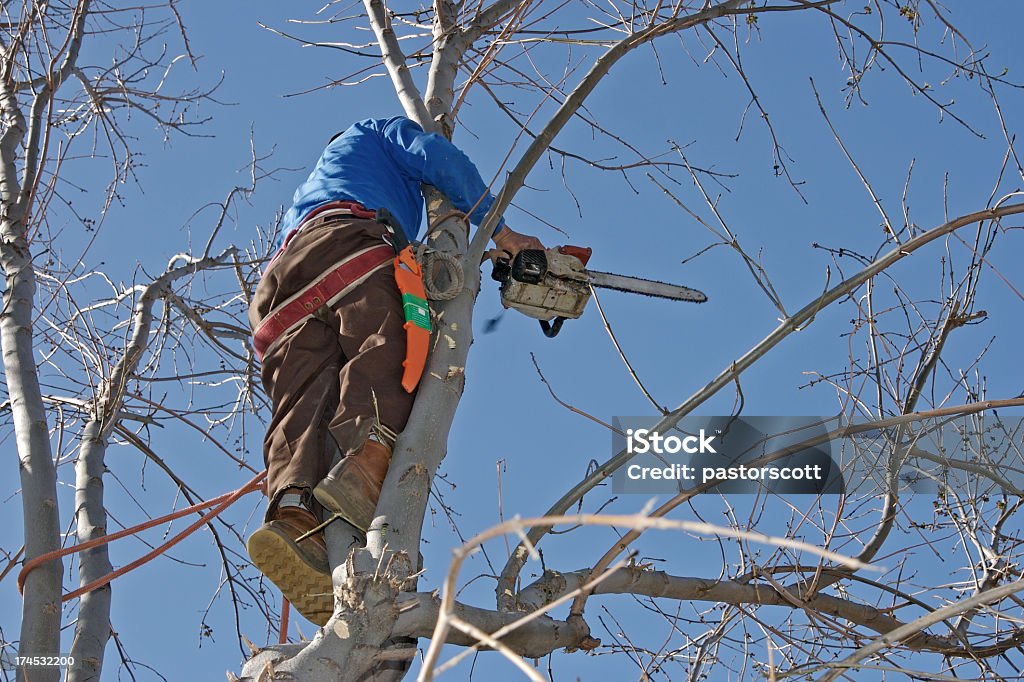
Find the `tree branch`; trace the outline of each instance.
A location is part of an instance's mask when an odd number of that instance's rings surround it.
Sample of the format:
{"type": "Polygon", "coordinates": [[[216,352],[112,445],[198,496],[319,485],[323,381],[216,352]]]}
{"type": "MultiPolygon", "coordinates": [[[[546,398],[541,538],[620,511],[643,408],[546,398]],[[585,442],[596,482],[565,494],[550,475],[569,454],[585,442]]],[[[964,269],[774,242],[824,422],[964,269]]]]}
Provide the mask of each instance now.
{"type": "MultiPolygon", "coordinates": [[[[973,609],[979,606],[991,604],[1024,590],[1024,580],[1019,580],[980,593],[968,599],[945,606],[910,622],[897,627],[877,638],[870,644],[859,649],[853,654],[838,662],[825,664],[824,668],[833,668],[829,672],[820,678],[820,682],[833,682],[844,675],[849,670],[858,668],[861,661],[901,641],[906,645],[920,640],[924,629],[948,618],[973,609]]],[[[1018,633],[1007,642],[983,649],[970,649],[969,656],[993,655],[1017,646],[1024,640],[1018,633]],[[995,649],[992,653],[988,653],[989,649],[995,649]]]]}
{"type": "Polygon", "coordinates": [[[426,127],[432,119],[424,104],[406,63],[406,58],[402,51],[388,17],[382,0],[364,0],[364,5],[372,28],[378,40],[382,53],[383,61],[390,75],[400,102],[407,116],[426,127]]]}
{"type": "MultiPolygon", "coordinates": [[[[559,648],[572,648],[579,644],[578,633],[566,623],[546,616],[540,616],[502,636],[499,641],[520,655],[529,658],[540,658],[559,648]]],[[[415,595],[404,595],[398,602],[399,615],[394,628],[394,635],[406,635],[419,638],[429,637],[433,632],[440,613],[441,603],[435,593],[419,593],[415,595]]],[[[458,619],[472,624],[484,632],[493,633],[520,619],[522,614],[482,609],[456,602],[452,612],[458,619]]],[[[462,646],[471,646],[479,644],[479,639],[460,632],[448,631],[447,643],[462,646]]]]}

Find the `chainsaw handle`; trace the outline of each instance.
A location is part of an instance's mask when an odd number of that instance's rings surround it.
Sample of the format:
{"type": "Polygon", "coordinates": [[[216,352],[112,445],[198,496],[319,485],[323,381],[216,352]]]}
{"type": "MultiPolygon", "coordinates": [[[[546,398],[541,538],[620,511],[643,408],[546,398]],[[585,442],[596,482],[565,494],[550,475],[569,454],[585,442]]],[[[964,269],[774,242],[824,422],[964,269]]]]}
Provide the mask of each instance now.
{"type": "Polygon", "coordinates": [[[511,275],[511,266],[512,254],[507,250],[503,250],[502,252],[496,253],[492,261],[491,279],[500,283],[503,283],[509,279],[511,275]]]}
{"type": "Polygon", "coordinates": [[[546,337],[551,338],[557,336],[566,318],[559,316],[557,316],[552,323],[546,320],[539,320],[542,331],[546,337]]]}

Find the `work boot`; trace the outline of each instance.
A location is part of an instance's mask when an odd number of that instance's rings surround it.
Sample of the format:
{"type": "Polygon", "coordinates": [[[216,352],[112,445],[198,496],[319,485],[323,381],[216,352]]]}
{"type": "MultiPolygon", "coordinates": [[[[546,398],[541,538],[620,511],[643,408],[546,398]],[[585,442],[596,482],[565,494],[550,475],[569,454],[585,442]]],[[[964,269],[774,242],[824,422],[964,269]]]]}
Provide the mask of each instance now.
{"type": "Polygon", "coordinates": [[[391,460],[391,448],[375,440],[368,439],[359,451],[342,459],[314,489],[314,497],[327,509],[338,514],[354,526],[365,533],[371,524],[384,480],[391,460]]]}
{"type": "Polygon", "coordinates": [[[253,564],[280,589],[285,598],[306,618],[322,627],[332,614],[334,606],[333,587],[323,532],[319,531],[300,541],[298,539],[320,524],[315,515],[303,506],[279,506],[272,520],[265,523],[251,535],[247,542],[247,550],[253,564]]]}

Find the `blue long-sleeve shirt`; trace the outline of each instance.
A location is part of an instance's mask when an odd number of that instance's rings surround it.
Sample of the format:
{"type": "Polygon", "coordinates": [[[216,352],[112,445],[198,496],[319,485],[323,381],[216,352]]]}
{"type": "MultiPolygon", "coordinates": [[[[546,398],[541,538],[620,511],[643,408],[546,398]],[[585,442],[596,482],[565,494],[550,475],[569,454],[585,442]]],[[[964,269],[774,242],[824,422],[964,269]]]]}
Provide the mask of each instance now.
{"type": "MultiPolygon", "coordinates": [[[[395,216],[410,239],[415,239],[420,229],[424,203],[420,189],[422,183],[434,186],[448,197],[458,210],[468,213],[471,223],[479,225],[495,200],[470,159],[443,136],[426,132],[417,124],[403,116],[387,119],[368,119],[356,123],[329,143],[308,178],[295,192],[292,206],[282,219],[285,234],[293,230],[310,211],[323,204],[339,200],[355,201],[370,209],[386,208],[395,216]]],[[[505,224],[502,218],[496,231],[505,224]]]]}

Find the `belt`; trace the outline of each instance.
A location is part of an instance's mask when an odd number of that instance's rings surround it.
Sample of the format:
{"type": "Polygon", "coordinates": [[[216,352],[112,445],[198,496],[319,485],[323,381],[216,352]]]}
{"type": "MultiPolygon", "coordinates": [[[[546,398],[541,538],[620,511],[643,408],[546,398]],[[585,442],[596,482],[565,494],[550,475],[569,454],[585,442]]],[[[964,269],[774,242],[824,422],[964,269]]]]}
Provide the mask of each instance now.
{"type": "Polygon", "coordinates": [[[262,361],[265,354],[272,348],[290,331],[296,328],[322,306],[334,304],[374,272],[395,260],[394,248],[386,243],[355,252],[329,268],[325,273],[270,312],[254,331],[254,347],[258,358],[262,361]]]}
{"type": "Polygon", "coordinates": [[[303,219],[294,231],[290,235],[312,226],[312,221],[317,218],[325,218],[336,215],[350,215],[357,218],[366,219],[375,219],[376,211],[368,209],[358,202],[348,201],[334,201],[319,206],[310,211],[303,219]]]}
{"type": "Polygon", "coordinates": [[[296,228],[289,232],[281,246],[273,255],[264,270],[264,274],[286,248],[292,239],[303,230],[324,224],[329,218],[337,216],[350,216],[361,219],[375,219],[377,212],[366,208],[362,204],[351,201],[334,201],[322,205],[315,208],[305,215],[296,228]]]}

